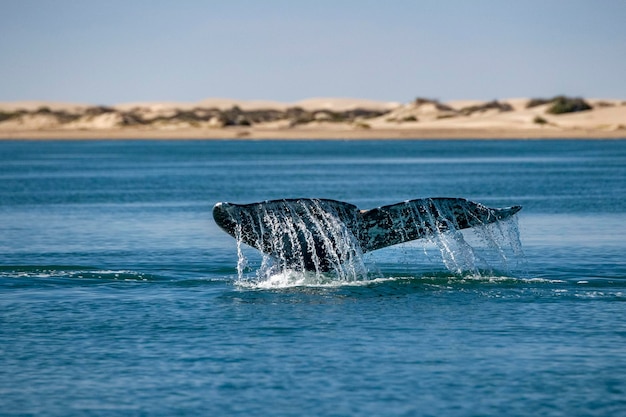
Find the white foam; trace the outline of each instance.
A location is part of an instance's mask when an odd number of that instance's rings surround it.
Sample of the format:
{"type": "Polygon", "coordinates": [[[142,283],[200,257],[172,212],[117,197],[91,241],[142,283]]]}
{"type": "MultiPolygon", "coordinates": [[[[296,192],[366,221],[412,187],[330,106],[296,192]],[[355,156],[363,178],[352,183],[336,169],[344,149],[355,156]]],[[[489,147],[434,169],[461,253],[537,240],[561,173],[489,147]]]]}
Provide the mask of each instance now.
{"type": "MultiPolygon", "coordinates": [[[[431,285],[451,289],[453,285],[476,284],[484,284],[488,285],[508,283],[533,284],[562,284],[566,281],[541,278],[522,278],[504,275],[467,274],[462,276],[454,275],[393,276],[385,277],[375,275],[352,281],[341,281],[330,275],[322,275],[311,272],[304,272],[292,270],[288,270],[275,273],[262,278],[247,278],[236,282],[237,286],[244,289],[263,290],[300,288],[326,288],[357,287],[383,284],[393,282],[412,282],[418,284],[431,285]]],[[[554,292],[568,291],[558,289],[554,292]]]]}

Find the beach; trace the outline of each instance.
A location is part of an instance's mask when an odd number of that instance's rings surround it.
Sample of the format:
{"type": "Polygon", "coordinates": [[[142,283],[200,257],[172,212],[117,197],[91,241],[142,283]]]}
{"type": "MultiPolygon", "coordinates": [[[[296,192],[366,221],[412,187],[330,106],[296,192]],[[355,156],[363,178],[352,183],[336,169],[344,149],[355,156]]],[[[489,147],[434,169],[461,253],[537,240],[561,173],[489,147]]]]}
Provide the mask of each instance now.
{"type": "Polygon", "coordinates": [[[419,98],[409,103],[387,102],[371,100],[338,98],[319,98],[290,103],[259,100],[208,99],[193,103],[169,102],[138,102],[106,106],[38,101],[0,103],[0,139],[211,139],[295,139],[472,139],[556,139],[560,138],[585,139],[605,138],[626,139],[626,101],[614,99],[582,99],[566,98],[573,107],[561,113],[552,112],[557,102],[557,97],[550,99],[515,98],[489,101],[459,100],[445,102],[419,98]],[[585,107],[576,107],[576,103],[584,103],[585,107]]]}

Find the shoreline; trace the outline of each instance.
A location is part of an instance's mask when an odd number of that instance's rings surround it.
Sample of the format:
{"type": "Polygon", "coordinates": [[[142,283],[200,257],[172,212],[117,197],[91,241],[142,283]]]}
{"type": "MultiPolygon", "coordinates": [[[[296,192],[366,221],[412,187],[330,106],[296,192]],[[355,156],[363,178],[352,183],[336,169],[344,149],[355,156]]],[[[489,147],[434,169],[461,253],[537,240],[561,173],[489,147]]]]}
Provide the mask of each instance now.
{"type": "Polygon", "coordinates": [[[5,140],[481,140],[526,140],[559,139],[626,139],[626,130],[607,131],[592,129],[509,129],[471,128],[467,129],[455,128],[386,129],[263,129],[231,127],[216,129],[185,128],[172,130],[160,129],[137,129],[129,128],[93,130],[76,130],[52,129],[0,131],[0,141],[5,140]]]}

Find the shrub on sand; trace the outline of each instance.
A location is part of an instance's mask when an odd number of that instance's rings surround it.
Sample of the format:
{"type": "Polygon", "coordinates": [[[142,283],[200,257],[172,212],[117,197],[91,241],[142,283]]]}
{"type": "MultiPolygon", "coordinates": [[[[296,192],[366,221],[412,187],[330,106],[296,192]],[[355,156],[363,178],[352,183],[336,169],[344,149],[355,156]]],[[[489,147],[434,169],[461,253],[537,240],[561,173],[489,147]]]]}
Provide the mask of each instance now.
{"type": "Polygon", "coordinates": [[[6,112],[0,111],[0,122],[6,121],[18,116],[18,113],[12,112],[6,112]]]}
{"type": "Polygon", "coordinates": [[[560,114],[583,111],[592,109],[592,107],[585,101],[581,98],[571,98],[563,96],[557,96],[550,107],[546,111],[551,114],[560,114]]]}
{"type": "Polygon", "coordinates": [[[546,104],[551,104],[546,111],[547,113],[554,114],[560,114],[583,111],[592,109],[592,106],[581,98],[573,98],[561,95],[562,96],[557,96],[550,99],[538,98],[531,99],[526,105],[526,108],[530,108],[546,104]]]}

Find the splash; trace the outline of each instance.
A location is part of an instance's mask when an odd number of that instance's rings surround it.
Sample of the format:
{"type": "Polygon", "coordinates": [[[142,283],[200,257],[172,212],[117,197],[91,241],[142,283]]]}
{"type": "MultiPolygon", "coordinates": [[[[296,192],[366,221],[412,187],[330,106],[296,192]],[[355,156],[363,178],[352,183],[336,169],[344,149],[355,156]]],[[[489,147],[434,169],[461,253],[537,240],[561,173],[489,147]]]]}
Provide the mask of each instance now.
{"type": "Polygon", "coordinates": [[[522,248],[517,217],[512,217],[505,220],[473,227],[462,231],[454,228],[442,231],[438,231],[426,239],[420,241],[422,251],[427,255],[429,250],[434,247],[438,250],[438,254],[445,268],[451,273],[458,276],[482,278],[497,276],[503,274],[507,276],[516,275],[527,276],[527,269],[526,258],[522,248]]]}
{"type": "Polygon", "coordinates": [[[236,230],[238,257],[237,269],[239,282],[251,281],[269,283],[274,283],[278,286],[319,285],[331,282],[351,282],[366,279],[370,274],[363,260],[363,255],[359,242],[337,211],[337,207],[323,200],[284,201],[280,204],[260,206],[255,213],[241,212],[237,224],[248,224],[259,225],[244,231],[239,225],[236,230]],[[242,248],[245,232],[247,240],[253,240],[253,247],[264,248],[260,267],[253,276],[247,275],[249,263],[242,248]]]}

